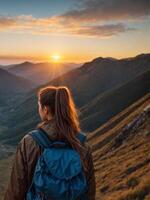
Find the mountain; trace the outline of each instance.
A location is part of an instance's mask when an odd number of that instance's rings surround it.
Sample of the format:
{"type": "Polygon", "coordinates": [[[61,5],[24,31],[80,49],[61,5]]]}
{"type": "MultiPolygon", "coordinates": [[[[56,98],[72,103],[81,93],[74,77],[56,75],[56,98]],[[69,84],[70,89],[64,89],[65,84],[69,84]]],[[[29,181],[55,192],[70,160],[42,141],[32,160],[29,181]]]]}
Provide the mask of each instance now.
{"type": "Polygon", "coordinates": [[[32,82],[28,80],[18,76],[12,74],[5,70],[0,68],[0,91],[1,95],[3,93],[9,93],[26,92],[34,88],[35,86],[32,82]]]}
{"type": "Polygon", "coordinates": [[[80,66],[80,64],[70,63],[38,63],[24,62],[24,63],[13,65],[13,66],[8,68],[7,70],[12,73],[16,75],[18,75],[28,79],[32,81],[37,85],[43,84],[57,77],[58,76],[62,75],[64,73],[80,66]]]}
{"type": "Polygon", "coordinates": [[[150,70],[147,71],[139,75],[133,79],[124,84],[120,86],[118,86],[99,95],[87,104],[81,108],[80,112],[81,112],[80,118],[83,130],[90,131],[92,131],[96,129],[96,128],[104,123],[110,119],[108,118],[110,118],[118,113],[127,107],[132,103],[141,97],[149,92],[150,92],[150,87],[149,89],[150,83],[150,70]]]}
{"type": "Polygon", "coordinates": [[[27,93],[35,87],[35,84],[30,81],[26,79],[12,74],[5,70],[0,68],[0,134],[2,130],[6,130],[7,129],[7,125],[5,126],[2,125],[2,122],[5,117],[6,115],[6,117],[12,112],[15,105],[20,102],[22,98],[27,95],[27,93]]]}
{"type": "MultiPolygon", "coordinates": [[[[65,85],[70,88],[74,98],[77,107],[81,113],[80,115],[81,119],[81,125],[84,129],[82,130],[91,131],[106,122],[111,117],[116,114],[129,105],[148,92],[149,86],[149,78],[150,54],[145,55],[140,55],[130,60],[126,59],[117,60],[113,60],[109,58],[99,58],[95,59],[91,62],[86,63],[79,68],[75,69],[60,76],[45,85],[65,85]]],[[[2,126],[8,126],[8,130],[3,133],[0,137],[0,139],[7,143],[16,144],[26,132],[34,128],[39,121],[40,120],[37,111],[37,98],[36,94],[39,87],[27,95],[27,97],[20,103],[15,105],[14,111],[10,113],[6,118],[2,120],[2,126]],[[7,137],[11,135],[11,139],[7,137]],[[10,127],[12,131],[9,131],[10,127]]]]}
{"type": "Polygon", "coordinates": [[[9,64],[11,65],[0,65],[0,68],[6,70],[7,70],[15,65],[13,64],[9,64]]]}
{"type": "Polygon", "coordinates": [[[85,64],[80,67],[69,72],[57,78],[46,84],[46,85],[51,84],[58,85],[62,85],[60,84],[66,85],[71,89],[74,96],[76,102],[79,107],[83,106],[97,96],[108,90],[112,89],[117,86],[121,85],[128,82],[128,81],[133,79],[138,75],[150,69],[150,54],[144,54],[145,56],[140,55],[129,61],[125,59],[115,60],[100,57],[93,60],[93,61],[85,63],[85,64]]]}
{"type": "Polygon", "coordinates": [[[150,197],[150,178],[149,174],[150,170],[150,159],[149,155],[150,149],[150,93],[149,93],[128,107],[117,115],[116,115],[104,124],[92,132],[87,136],[89,144],[91,144],[93,151],[92,153],[94,162],[96,177],[96,200],[133,200],[137,199],[142,200],[148,200],[150,197]]]}

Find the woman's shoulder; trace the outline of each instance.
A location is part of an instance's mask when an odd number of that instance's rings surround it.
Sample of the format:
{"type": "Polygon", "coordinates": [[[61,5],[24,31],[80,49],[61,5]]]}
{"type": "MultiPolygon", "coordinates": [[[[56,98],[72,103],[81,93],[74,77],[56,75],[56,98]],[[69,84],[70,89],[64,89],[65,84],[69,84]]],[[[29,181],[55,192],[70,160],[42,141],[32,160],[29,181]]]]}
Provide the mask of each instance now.
{"type": "MultiPolygon", "coordinates": [[[[39,145],[37,143],[33,138],[31,134],[33,131],[37,131],[36,130],[32,130],[28,132],[27,132],[20,141],[18,145],[20,147],[23,149],[27,150],[28,151],[33,151],[33,149],[39,149],[39,145]]],[[[85,148],[85,154],[87,154],[88,155],[92,153],[92,145],[87,141],[87,137],[86,133],[82,132],[82,135],[85,136],[85,141],[84,139],[83,145],[85,148]]]]}
{"type": "Polygon", "coordinates": [[[21,151],[26,151],[26,152],[30,151],[34,151],[33,150],[38,148],[38,146],[36,142],[33,138],[30,133],[32,132],[30,131],[31,132],[27,132],[22,138],[18,144],[18,148],[21,148],[23,150],[21,151]]]}
{"type": "Polygon", "coordinates": [[[41,153],[41,149],[40,147],[32,137],[30,134],[30,132],[26,133],[20,141],[17,148],[18,148],[18,149],[21,153],[27,162],[34,163],[34,162],[41,153]]]}
{"type": "Polygon", "coordinates": [[[32,132],[27,132],[22,138],[19,143],[20,144],[27,143],[29,143],[32,142],[30,143],[34,142],[34,141],[30,133],[32,132]]]}

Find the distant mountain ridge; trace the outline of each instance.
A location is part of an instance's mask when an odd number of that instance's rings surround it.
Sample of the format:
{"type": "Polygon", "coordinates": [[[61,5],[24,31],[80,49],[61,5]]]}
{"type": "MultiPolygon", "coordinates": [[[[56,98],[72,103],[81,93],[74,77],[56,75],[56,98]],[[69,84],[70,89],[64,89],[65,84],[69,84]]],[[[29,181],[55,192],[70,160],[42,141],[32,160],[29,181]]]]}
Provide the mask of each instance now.
{"type": "Polygon", "coordinates": [[[80,64],[70,63],[45,63],[33,63],[26,61],[26,62],[19,64],[13,65],[13,66],[8,68],[7,70],[12,73],[20,76],[30,80],[36,84],[37,85],[43,84],[65,73],[66,72],[76,68],[80,66],[80,64]]]}
{"type": "Polygon", "coordinates": [[[26,79],[12,74],[5,70],[0,68],[0,92],[3,93],[11,93],[22,92],[22,93],[26,91],[28,91],[35,87],[35,85],[30,81],[26,79]]]}

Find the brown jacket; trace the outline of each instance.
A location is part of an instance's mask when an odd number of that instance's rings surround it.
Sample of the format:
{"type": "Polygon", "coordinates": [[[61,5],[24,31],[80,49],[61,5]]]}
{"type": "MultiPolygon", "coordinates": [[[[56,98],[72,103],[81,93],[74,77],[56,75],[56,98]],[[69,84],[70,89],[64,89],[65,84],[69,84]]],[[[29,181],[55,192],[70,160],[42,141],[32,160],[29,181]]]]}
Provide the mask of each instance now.
{"type": "MultiPolygon", "coordinates": [[[[41,147],[38,146],[38,145],[32,138],[29,134],[26,134],[20,142],[17,148],[17,149],[14,160],[11,174],[9,184],[4,197],[4,200],[25,200],[26,198],[26,194],[28,190],[32,180],[33,175],[36,162],[42,151],[41,147]]],[[[95,200],[95,178],[93,161],[92,154],[92,150],[88,143],[86,142],[85,141],[86,150],[85,155],[85,159],[88,163],[88,172],[86,175],[88,183],[88,194],[89,200],[95,200]]],[[[52,119],[51,122],[47,123],[48,122],[44,122],[41,127],[48,135],[51,140],[56,140],[55,136],[56,136],[53,124],[53,123],[52,119]]]]}

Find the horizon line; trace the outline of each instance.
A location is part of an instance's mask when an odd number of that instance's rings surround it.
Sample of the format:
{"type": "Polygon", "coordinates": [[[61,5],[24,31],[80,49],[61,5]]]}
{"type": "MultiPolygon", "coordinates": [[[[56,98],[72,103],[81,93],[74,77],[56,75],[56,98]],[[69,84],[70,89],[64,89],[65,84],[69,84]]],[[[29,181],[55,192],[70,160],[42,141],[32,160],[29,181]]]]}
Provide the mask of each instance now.
{"type": "Polygon", "coordinates": [[[34,58],[29,58],[13,57],[9,57],[11,58],[5,57],[7,56],[3,56],[1,57],[0,55],[0,66],[18,65],[21,64],[26,63],[37,64],[41,63],[58,64],[70,63],[75,64],[83,64],[87,62],[91,62],[96,59],[99,58],[110,59],[108,58],[116,60],[128,59],[136,57],[142,55],[150,54],[150,52],[143,52],[141,53],[135,54],[134,56],[122,57],[105,56],[100,56],[89,59],[88,60],[86,59],[83,61],[76,62],[74,61],[64,60],[55,62],[51,60],[51,61],[47,59],[43,59],[39,60],[33,57],[34,58]],[[1,63],[1,60],[5,60],[3,62],[5,63],[1,63]],[[9,60],[12,60],[12,61],[12,62],[7,61],[9,60]],[[13,60],[16,61],[14,63],[13,60]],[[9,59],[7,60],[6,58],[8,58],[9,59]],[[18,63],[17,61],[18,59],[18,63]]]}

